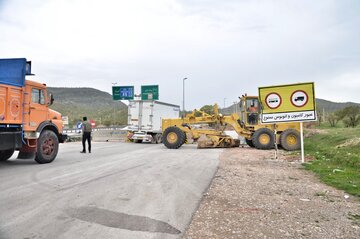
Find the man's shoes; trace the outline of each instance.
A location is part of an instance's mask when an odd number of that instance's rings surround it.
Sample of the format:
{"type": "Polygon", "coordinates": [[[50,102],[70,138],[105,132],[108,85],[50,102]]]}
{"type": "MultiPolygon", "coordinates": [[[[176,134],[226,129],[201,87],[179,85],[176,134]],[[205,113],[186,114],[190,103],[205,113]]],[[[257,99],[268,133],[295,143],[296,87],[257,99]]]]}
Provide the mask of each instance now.
{"type": "Polygon", "coordinates": [[[86,151],[80,151],[80,153],[86,153],[86,151]]]}

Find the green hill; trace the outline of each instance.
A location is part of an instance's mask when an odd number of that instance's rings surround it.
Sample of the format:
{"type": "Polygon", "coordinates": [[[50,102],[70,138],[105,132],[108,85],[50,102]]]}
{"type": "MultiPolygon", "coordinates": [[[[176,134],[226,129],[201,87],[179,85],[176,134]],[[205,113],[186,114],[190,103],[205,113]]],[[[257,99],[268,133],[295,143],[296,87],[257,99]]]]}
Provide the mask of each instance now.
{"type": "Polygon", "coordinates": [[[82,119],[83,116],[87,116],[90,119],[94,119],[97,125],[118,125],[123,125],[127,123],[127,105],[119,101],[113,101],[111,94],[92,88],[60,88],[48,87],[48,91],[54,94],[54,103],[51,107],[52,109],[62,113],[63,116],[68,116],[70,127],[82,119]]]}
{"type": "Polygon", "coordinates": [[[360,104],[359,103],[349,102],[341,103],[333,102],[321,99],[316,99],[316,103],[317,111],[321,112],[324,111],[328,113],[340,110],[346,107],[351,106],[360,106],[360,104]]]}

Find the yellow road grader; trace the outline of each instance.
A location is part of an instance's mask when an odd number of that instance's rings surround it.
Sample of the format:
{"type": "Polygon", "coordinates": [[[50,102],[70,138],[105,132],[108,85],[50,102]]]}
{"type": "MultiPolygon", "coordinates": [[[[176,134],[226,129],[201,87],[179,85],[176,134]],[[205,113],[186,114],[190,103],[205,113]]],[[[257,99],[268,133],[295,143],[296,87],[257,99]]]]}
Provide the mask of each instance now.
{"type": "Polygon", "coordinates": [[[225,129],[228,129],[230,125],[239,135],[244,137],[246,142],[250,147],[254,147],[258,149],[270,149],[274,147],[276,143],[284,149],[290,151],[300,149],[300,127],[299,123],[262,124],[259,122],[260,108],[258,97],[243,95],[240,99],[240,112],[227,116],[220,114],[216,103],[214,106],[214,114],[209,114],[199,110],[195,110],[191,113],[182,118],[168,119],[162,119],[162,125],[163,133],[162,140],[165,146],[170,149],[177,149],[187,142],[196,141],[198,144],[198,148],[219,148],[238,147],[240,143],[239,139],[234,139],[225,133],[225,129]]]}

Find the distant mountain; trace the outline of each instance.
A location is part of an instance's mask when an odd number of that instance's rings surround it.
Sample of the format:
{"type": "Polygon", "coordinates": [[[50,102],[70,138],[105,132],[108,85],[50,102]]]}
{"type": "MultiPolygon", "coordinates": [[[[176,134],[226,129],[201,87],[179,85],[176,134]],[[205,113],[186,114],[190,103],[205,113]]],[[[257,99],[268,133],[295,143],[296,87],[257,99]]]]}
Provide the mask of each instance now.
{"type": "Polygon", "coordinates": [[[359,103],[349,102],[341,103],[333,102],[321,99],[316,99],[316,103],[317,111],[321,112],[324,111],[328,113],[340,110],[346,107],[351,106],[360,106],[360,104],[359,103]]]}
{"type": "MultiPolygon", "coordinates": [[[[316,107],[318,112],[322,112],[325,111],[326,113],[330,113],[344,108],[350,106],[360,106],[360,103],[349,102],[341,103],[333,102],[321,99],[316,99],[316,107]]],[[[239,107],[235,106],[234,104],[224,109],[220,109],[220,112],[227,115],[232,114],[236,109],[235,107],[237,107],[237,112],[238,110],[239,112],[239,107]]]]}
{"type": "Polygon", "coordinates": [[[115,123],[117,125],[122,125],[127,123],[127,105],[119,101],[112,101],[112,95],[106,92],[91,88],[60,88],[48,87],[48,91],[54,94],[54,104],[50,108],[55,110],[61,112],[63,116],[69,116],[69,123],[72,125],[81,120],[83,116],[87,116],[90,119],[94,119],[97,125],[111,125],[115,123]]]}

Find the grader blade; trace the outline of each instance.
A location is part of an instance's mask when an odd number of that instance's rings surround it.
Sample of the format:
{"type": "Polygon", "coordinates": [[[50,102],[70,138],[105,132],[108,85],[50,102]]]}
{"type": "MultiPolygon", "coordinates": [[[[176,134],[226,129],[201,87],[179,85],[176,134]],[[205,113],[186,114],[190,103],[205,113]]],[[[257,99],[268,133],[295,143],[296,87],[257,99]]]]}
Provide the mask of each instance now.
{"type": "Polygon", "coordinates": [[[240,144],[240,140],[231,138],[230,136],[224,135],[206,135],[204,134],[200,136],[200,137],[197,141],[198,145],[197,148],[224,148],[239,147],[240,144]]]}
{"type": "Polygon", "coordinates": [[[209,137],[204,134],[202,135],[201,135],[199,139],[197,141],[197,148],[212,148],[216,147],[214,142],[213,142],[212,138],[209,137]]]}
{"type": "Polygon", "coordinates": [[[239,147],[240,145],[240,140],[238,139],[233,139],[233,145],[230,147],[239,147]]]}

